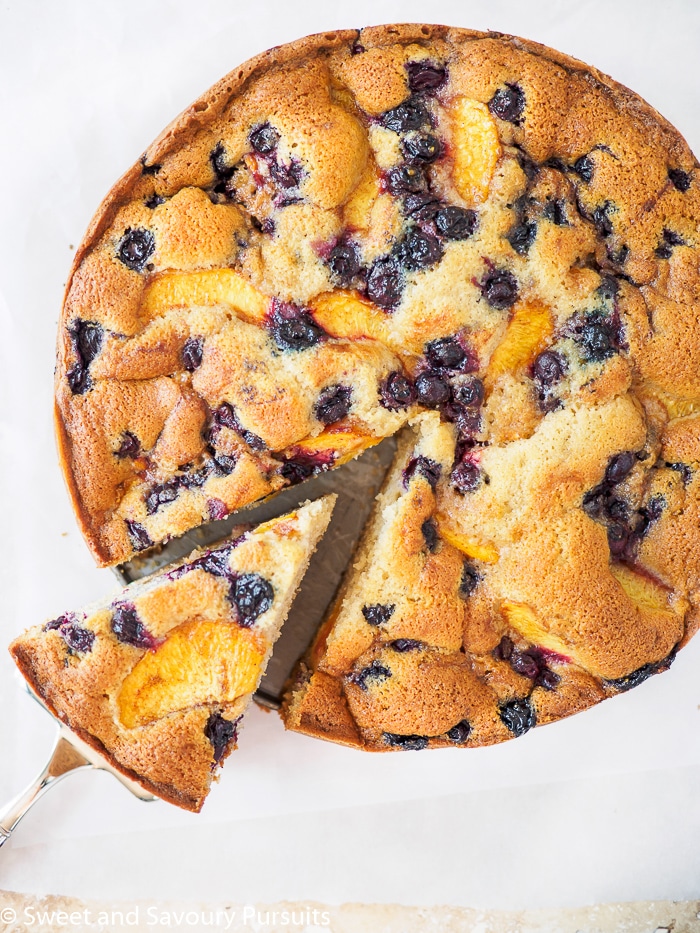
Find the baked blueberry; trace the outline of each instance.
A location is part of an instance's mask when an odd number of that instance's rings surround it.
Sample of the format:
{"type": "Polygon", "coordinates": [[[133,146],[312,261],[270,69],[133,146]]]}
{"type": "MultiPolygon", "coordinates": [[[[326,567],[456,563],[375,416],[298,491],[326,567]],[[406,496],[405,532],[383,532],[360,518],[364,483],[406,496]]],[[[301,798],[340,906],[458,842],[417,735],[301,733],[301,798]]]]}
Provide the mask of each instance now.
{"type": "Polygon", "coordinates": [[[549,199],[546,203],[543,209],[543,217],[552,223],[559,226],[564,226],[568,225],[568,221],[566,209],[566,202],[562,199],[549,199]]]}
{"type": "Polygon", "coordinates": [[[420,649],[424,647],[423,643],[415,639],[401,638],[389,643],[389,647],[395,651],[400,653],[404,653],[420,649]]]}
{"type": "Polygon", "coordinates": [[[493,650],[492,655],[496,660],[505,661],[509,661],[512,656],[514,649],[514,644],[511,638],[504,635],[498,645],[493,650]]]}
{"type": "Polygon", "coordinates": [[[482,404],[484,397],[484,384],[480,378],[472,376],[468,376],[463,378],[453,386],[453,397],[455,401],[462,405],[469,407],[478,407],[482,404]]]}
{"type": "Polygon", "coordinates": [[[495,269],[486,275],[480,284],[481,293],[488,303],[497,310],[506,310],[512,307],[518,299],[518,284],[516,279],[509,271],[495,269]]]}
{"type": "MultiPolygon", "coordinates": [[[[284,189],[292,189],[298,187],[304,177],[305,173],[302,164],[297,160],[293,159],[288,163],[271,162],[270,167],[270,175],[279,186],[284,189]]],[[[298,198],[284,200],[281,206],[298,202],[298,198]]]]}
{"type": "Polygon", "coordinates": [[[430,124],[429,112],[419,100],[409,98],[398,106],[384,113],[380,118],[380,122],[384,127],[397,133],[403,133],[419,129],[423,126],[430,124]]]}
{"type": "Polygon", "coordinates": [[[237,457],[229,455],[219,454],[213,457],[214,470],[217,475],[221,476],[226,475],[230,475],[234,470],[238,461],[237,457]]]}
{"type": "Polygon", "coordinates": [[[567,371],[567,364],[565,359],[560,353],[551,350],[547,350],[537,356],[532,367],[533,380],[544,390],[549,389],[560,381],[567,371]]]}
{"type": "Polygon", "coordinates": [[[523,221],[515,226],[506,234],[506,238],[515,252],[522,256],[526,256],[536,237],[537,233],[537,226],[535,222],[531,221],[523,221]]]}
{"type": "Polygon", "coordinates": [[[435,220],[437,227],[437,218],[442,211],[439,199],[434,195],[429,192],[420,191],[406,194],[403,199],[402,206],[404,214],[418,222],[426,223],[435,220]]]}
{"type": "Polygon", "coordinates": [[[402,144],[402,149],[404,156],[408,162],[413,162],[427,164],[436,160],[441,155],[442,147],[440,140],[432,134],[428,133],[416,133],[406,137],[402,144]]]}
{"type": "Polygon", "coordinates": [[[635,453],[631,451],[623,451],[610,459],[606,468],[605,475],[605,481],[610,484],[615,484],[619,483],[627,477],[635,464],[637,459],[635,453]]]}
{"type": "Polygon", "coordinates": [[[214,712],[209,717],[205,725],[204,732],[205,736],[213,746],[214,762],[217,763],[221,760],[231,743],[237,741],[237,719],[235,722],[226,719],[218,712],[214,712]]]}
{"type": "Polygon", "coordinates": [[[249,627],[253,625],[258,617],[270,609],[274,599],[274,590],[269,581],[256,573],[246,573],[235,576],[229,591],[229,598],[237,610],[237,622],[244,627],[249,627]]]}
{"type": "Polygon", "coordinates": [[[464,560],[459,587],[459,595],[463,598],[467,598],[472,595],[481,579],[481,576],[473,564],[470,560],[464,560]]]}
{"type": "Polygon", "coordinates": [[[352,390],[349,386],[333,385],[322,390],[314,407],[315,417],[324,424],[328,425],[341,420],[348,415],[352,401],[352,390]]]}
{"type": "Polygon", "coordinates": [[[416,401],[416,393],[413,385],[407,377],[397,370],[388,375],[380,386],[380,402],[382,406],[388,409],[405,409],[416,401]]]}
{"type": "Polygon", "coordinates": [[[435,408],[446,402],[450,396],[450,387],[449,382],[446,376],[440,372],[433,370],[427,370],[419,375],[415,381],[415,385],[418,401],[427,407],[435,408]]]}
{"type": "Polygon", "coordinates": [[[365,692],[368,688],[368,684],[375,683],[381,683],[391,677],[392,673],[390,669],[375,659],[369,666],[350,676],[350,681],[358,686],[365,692]]]}
{"type": "Polygon", "coordinates": [[[536,715],[534,710],[527,699],[523,698],[510,701],[502,705],[499,710],[500,719],[515,737],[519,737],[528,731],[536,725],[536,715]]]}
{"type": "Polygon", "coordinates": [[[154,649],[159,641],[151,634],[138,616],[135,606],[131,603],[124,603],[115,605],[110,625],[112,631],[120,642],[142,649],[154,649]]]}
{"type": "Polygon", "coordinates": [[[577,175],[586,183],[590,183],[592,180],[595,166],[593,161],[587,154],[578,158],[574,163],[571,170],[577,175]]]}
{"type": "Polygon", "coordinates": [[[140,443],[135,434],[127,430],[121,437],[119,447],[115,453],[115,456],[120,459],[128,458],[135,459],[140,455],[141,451],[140,443]]]}
{"type": "Polygon", "coordinates": [[[404,286],[404,274],[399,260],[394,256],[388,256],[375,261],[370,270],[367,279],[367,293],[370,300],[384,310],[393,310],[400,302],[404,286]]]}
{"type": "Polygon", "coordinates": [[[173,501],[177,498],[179,483],[175,478],[162,484],[156,485],[151,489],[146,498],[146,508],[149,515],[154,514],[160,507],[173,501]]]}
{"type": "Polygon", "coordinates": [[[428,738],[424,736],[414,735],[401,735],[387,732],[383,732],[383,738],[386,744],[394,747],[398,747],[407,750],[424,750],[428,745],[428,738]]]}
{"type": "Polygon", "coordinates": [[[675,188],[682,192],[686,192],[690,187],[692,179],[690,174],[680,169],[676,169],[670,168],[668,171],[668,176],[675,188]]]}
{"type": "Polygon", "coordinates": [[[317,324],[308,311],[293,305],[275,301],[270,321],[270,327],[273,338],[280,349],[298,351],[309,349],[315,346],[327,336],[324,330],[317,324]]]}
{"type": "Polygon", "coordinates": [[[117,255],[120,261],[132,271],[143,272],[148,260],[155,250],[155,239],[152,231],[141,228],[127,228],[117,250],[117,255]]]}
{"type": "Polygon", "coordinates": [[[422,523],[421,530],[427,550],[431,553],[435,553],[439,546],[440,540],[436,524],[433,518],[429,518],[422,523]]]}
{"type": "Polygon", "coordinates": [[[466,352],[456,337],[449,336],[434,340],[427,344],[425,354],[428,361],[433,369],[458,370],[466,360],[466,352]]]}
{"type": "Polygon", "coordinates": [[[445,82],[447,78],[447,72],[445,67],[426,59],[420,61],[408,62],[405,67],[408,74],[408,84],[411,91],[418,92],[427,92],[434,91],[441,87],[445,82]]]}
{"type": "Polygon", "coordinates": [[[200,366],[203,354],[203,338],[188,338],[183,346],[182,355],[184,369],[190,372],[194,371],[200,366]]]}
{"type": "Polygon", "coordinates": [[[361,264],[356,248],[352,245],[348,243],[340,243],[333,248],[330,253],[328,259],[328,265],[338,285],[342,287],[348,287],[360,270],[361,264]]]}
{"type": "Polygon", "coordinates": [[[455,206],[447,206],[437,211],[435,215],[435,226],[439,233],[447,239],[457,241],[466,239],[473,235],[477,227],[478,219],[475,211],[455,206]]]}
{"type": "Polygon", "coordinates": [[[477,464],[467,459],[458,463],[453,469],[451,473],[451,481],[453,485],[459,493],[464,494],[475,491],[479,486],[482,480],[481,472],[477,464]]]}
{"type": "Polygon", "coordinates": [[[449,730],[447,731],[446,736],[450,741],[456,744],[462,744],[466,743],[471,733],[472,728],[468,720],[464,719],[459,722],[449,730]]]}
{"type": "Polygon", "coordinates": [[[403,477],[404,485],[407,487],[412,477],[417,473],[425,478],[434,491],[440,478],[442,470],[441,465],[437,462],[424,456],[420,455],[411,460],[403,472],[403,477]]]}
{"type": "Polygon", "coordinates": [[[648,663],[635,670],[629,674],[619,678],[603,681],[607,687],[612,688],[619,692],[625,692],[641,684],[651,676],[657,673],[667,670],[671,665],[675,659],[678,647],[674,647],[668,656],[658,661],[648,663]]]}
{"type": "Polygon", "coordinates": [[[254,151],[264,155],[269,155],[276,149],[280,138],[279,133],[268,123],[264,123],[254,128],[249,135],[249,140],[254,151]]]}
{"type": "Polygon", "coordinates": [[[87,653],[92,650],[95,638],[95,633],[73,622],[69,622],[61,627],[60,633],[69,649],[73,652],[82,653],[87,653]]]}
{"type": "Polygon", "coordinates": [[[391,169],[386,175],[386,186],[391,193],[398,196],[414,194],[423,192],[426,186],[426,180],[422,169],[420,166],[412,164],[404,164],[391,169]]]}
{"type": "Polygon", "coordinates": [[[519,85],[506,83],[503,87],[499,88],[489,102],[488,107],[492,114],[503,121],[519,125],[525,106],[525,95],[519,85]]]}
{"type": "Polygon", "coordinates": [[[607,201],[596,207],[593,211],[591,217],[593,223],[600,236],[606,238],[612,235],[613,231],[613,226],[609,214],[612,208],[611,202],[607,201]]]}
{"type": "Polygon", "coordinates": [[[391,617],[395,610],[395,605],[373,604],[375,605],[367,605],[363,606],[362,613],[367,623],[373,626],[378,626],[387,622],[391,617]]]}
{"type": "Polygon", "coordinates": [[[153,543],[143,525],[132,520],[126,519],[125,523],[128,535],[133,547],[137,552],[145,549],[151,547],[153,543]]]}

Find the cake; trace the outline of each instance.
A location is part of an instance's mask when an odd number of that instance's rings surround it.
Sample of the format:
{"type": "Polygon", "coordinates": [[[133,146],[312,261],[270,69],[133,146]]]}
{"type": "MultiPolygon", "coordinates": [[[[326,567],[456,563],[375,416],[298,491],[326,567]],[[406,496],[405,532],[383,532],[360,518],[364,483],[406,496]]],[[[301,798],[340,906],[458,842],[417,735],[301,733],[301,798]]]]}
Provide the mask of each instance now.
{"type": "Polygon", "coordinates": [[[27,683],[50,712],[124,774],[158,796],[187,810],[200,811],[217,770],[236,746],[239,723],[262,676],[274,644],[310,558],[329,521],[336,497],[327,496],[203,551],[122,589],[117,595],[27,630],[9,648],[27,683]]]}
{"type": "Polygon", "coordinates": [[[589,66],[540,45],[510,36],[425,25],[404,25],[325,33],[268,51],[230,73],[171,124],[108,194],[77,253],[60,321],[56,389],[57,430],[63,467],[83,531],[98,563],[109,565],[346,461],[389,435],[400,435],[398,457],[341,593],[289,687],[282,714],[288,728],[370,750],[487,744],[516,736],[634,686],[667,666],[697,628],[700,545],[698,462],[700,458],[700,281],[697,252],[700,206],[696,160],[679,133],[638,96],[589,66]]]}

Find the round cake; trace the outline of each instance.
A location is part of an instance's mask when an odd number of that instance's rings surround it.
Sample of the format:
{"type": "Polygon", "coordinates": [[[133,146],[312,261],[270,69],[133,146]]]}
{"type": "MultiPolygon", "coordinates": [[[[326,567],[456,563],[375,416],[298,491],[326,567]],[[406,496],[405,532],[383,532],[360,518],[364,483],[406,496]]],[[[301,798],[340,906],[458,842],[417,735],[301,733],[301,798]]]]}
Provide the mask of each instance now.
{"type": "Polygon", "coordinates": [[[340,464],[402,429],[397,459],[339,598],[289,688],[283,714],[289,728],[372,750],[489,744],[583,708],[665,669],[697,627],[700,533],[698,462],[700,456],[700,281],[697,250],[700,210],[695,158],[678,132],[639,97],[595,70],[552,50],[514,37],[424,24],[324,33],[267,52],[228,75],[171,124],[107,196],[76,255],[60,322],[56,392],[57,429],[63,466],[85,536],[99,564],[109,565],[340,464]]]}

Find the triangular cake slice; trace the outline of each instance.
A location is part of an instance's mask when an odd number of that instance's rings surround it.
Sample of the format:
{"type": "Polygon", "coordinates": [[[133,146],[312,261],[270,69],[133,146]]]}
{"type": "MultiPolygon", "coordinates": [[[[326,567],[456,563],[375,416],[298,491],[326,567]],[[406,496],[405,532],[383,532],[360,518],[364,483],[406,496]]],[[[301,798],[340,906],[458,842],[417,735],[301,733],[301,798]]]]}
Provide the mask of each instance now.
{"type": "Polygon", "coordinates": [[[217,768],[236,746],[238,724],[261,679],[274,644],[315,547],[329,522],[336,497],[327,496],[228,540],[211,550],[197,551],[178,564],[124,588],[117,596],[27,630],[9,648],[25,679],[50,711],[124,774],[163,799],[189,810],[200,811],[217,768]]]}

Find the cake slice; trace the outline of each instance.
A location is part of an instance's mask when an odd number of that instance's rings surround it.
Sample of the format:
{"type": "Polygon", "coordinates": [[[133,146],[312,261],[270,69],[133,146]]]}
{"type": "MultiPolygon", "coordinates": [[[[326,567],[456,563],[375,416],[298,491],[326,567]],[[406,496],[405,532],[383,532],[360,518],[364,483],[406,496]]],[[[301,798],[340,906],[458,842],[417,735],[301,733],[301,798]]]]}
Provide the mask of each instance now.
{"type": "Polygon", "coordinates": [[[49,710],[121,772],[165,800],[192,811],[200,811],[216,771],[236,745],[238,724],[262,677],[273,646],[318,541],[328,525],[336,497],[327,496],[227,540],[212,550],[196,551],[188,559],[124,588],[117,596],[31,628],[12,643],[10,650],[27,682],[49,710]]]}

